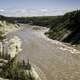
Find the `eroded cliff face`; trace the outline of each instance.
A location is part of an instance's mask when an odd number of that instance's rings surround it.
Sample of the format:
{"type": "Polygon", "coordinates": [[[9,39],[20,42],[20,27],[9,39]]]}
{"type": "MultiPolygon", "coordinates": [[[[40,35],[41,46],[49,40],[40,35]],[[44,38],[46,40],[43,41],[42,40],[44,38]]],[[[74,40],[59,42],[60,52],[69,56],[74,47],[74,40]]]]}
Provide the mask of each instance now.
{"type": "Polygon", "coordinates": [[[61,20],[60,18],[56,24],[56,27],[55,25],[51,27],[49,31],[46,33],[48,36],[49,37],[52,39],[54,39],[65,42],[69,43],[73,45],[77,45],[77,47],[80,43],[80,10],[76,10],[78,11],[75,11],[67,13],[63,16],[62,16],[61,20]]]}

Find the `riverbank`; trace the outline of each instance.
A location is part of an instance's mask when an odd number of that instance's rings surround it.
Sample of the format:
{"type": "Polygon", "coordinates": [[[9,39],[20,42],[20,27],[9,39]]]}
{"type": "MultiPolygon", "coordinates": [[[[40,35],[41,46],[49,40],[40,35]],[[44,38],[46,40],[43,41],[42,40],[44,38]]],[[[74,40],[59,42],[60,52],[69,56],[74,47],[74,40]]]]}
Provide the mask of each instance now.
{"type": "MultiPolygon", "coordinates": [[[[67,45],[68,44],[55,40],[53,40],[47,37],[48,36],[44,34],[49,30],[49,28],[37,26],[38,27],[42,28],[38,30],[37,31],[36,29],[37,33],[36,32],[34,33],[39,34],[37,35],[43,38],[53,44],[59,45],[57,48],[64,51],[67,51],[73,54],[80,54],[80,51],[75,48],[75,47],[67,45]]],[[[33,25],[33,27],[34,27],[34,26],[33,25]]]]}

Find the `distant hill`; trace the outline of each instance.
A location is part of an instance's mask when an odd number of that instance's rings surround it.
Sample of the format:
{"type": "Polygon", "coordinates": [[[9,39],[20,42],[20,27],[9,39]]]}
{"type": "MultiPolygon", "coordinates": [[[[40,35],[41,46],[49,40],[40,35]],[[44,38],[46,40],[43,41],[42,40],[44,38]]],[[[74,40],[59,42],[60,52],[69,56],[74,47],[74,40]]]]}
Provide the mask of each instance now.
{"type": "Polygon", "coordinates": [[[13,23],[14,25],[16,18],[15,21],[13,17],[9,17],[1,15],[0,16],[0,21],[5,21],[9,23],[13,23]]]}

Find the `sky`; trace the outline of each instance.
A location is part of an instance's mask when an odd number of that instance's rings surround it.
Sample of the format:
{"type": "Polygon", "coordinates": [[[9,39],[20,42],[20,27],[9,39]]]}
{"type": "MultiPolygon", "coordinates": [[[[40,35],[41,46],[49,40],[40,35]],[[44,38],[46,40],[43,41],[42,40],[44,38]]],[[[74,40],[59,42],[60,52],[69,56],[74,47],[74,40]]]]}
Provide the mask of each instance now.
{"type": "Polygon", "coordinates": [[[49,16],[62,15],[67,12],[75,10],[80,9],[80,0],[0,0],[0,15],[11,16],[49,16]]]}

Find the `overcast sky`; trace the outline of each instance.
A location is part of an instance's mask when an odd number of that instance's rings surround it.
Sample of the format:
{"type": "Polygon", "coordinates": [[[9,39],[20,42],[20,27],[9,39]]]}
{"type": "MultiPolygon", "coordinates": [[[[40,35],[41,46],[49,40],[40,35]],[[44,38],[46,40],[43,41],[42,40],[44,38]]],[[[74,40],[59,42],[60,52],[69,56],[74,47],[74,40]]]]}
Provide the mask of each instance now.
{"type": "Polygon", "coordinates": [[[66,12],[75,10],[80,9],[80,0],[0,0],[0,13],[1,15],[12,16],[44,16],[48,15],[51,16],[58,15],[62,15],[66,12]]]}

